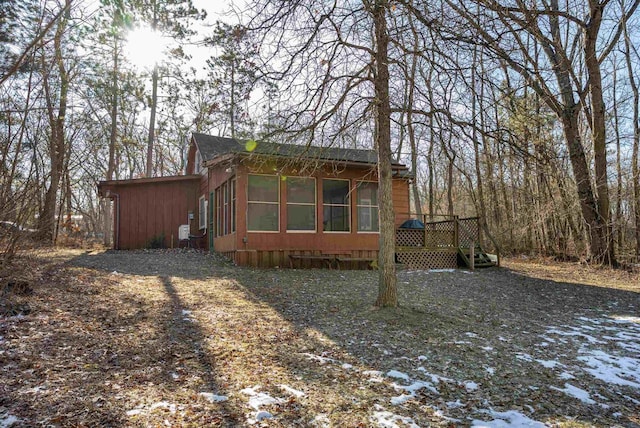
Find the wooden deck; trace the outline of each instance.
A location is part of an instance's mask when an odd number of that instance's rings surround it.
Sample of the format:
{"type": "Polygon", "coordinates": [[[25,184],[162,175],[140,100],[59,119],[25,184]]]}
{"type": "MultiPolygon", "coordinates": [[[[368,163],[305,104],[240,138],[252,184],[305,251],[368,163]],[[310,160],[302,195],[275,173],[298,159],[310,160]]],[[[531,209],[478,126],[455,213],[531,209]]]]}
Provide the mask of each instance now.
{"type": "MultiPolygon", "coordinates": [[[[450,269],[462,266],[472,268],[494,266],[495,264],[484,251],[480,222],[478,217],[465,218],[461,219],[456,216],[440,221],[429,221],[423,216],[421,220],[425,228],[397,228],[396,233],[396,261],[412,269],[450,269]]],[[[499,251],[498,247],[490,236],[489,237],[497,251],[499,265],[499,251]]]]}

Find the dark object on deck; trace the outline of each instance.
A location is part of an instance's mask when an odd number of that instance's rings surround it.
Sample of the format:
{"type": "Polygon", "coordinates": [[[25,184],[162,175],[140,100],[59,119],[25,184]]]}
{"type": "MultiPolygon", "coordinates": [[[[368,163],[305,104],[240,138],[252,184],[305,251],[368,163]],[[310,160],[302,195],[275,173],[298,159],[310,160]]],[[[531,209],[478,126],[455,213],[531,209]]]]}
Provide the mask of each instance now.
{"type": "Polygon", "coordinates": [[[424,229],[425,227],[424,223],[421,221],[417,219],[410,219],[403,222],[400,226],[400,228],[405,229],[424,229]]]}

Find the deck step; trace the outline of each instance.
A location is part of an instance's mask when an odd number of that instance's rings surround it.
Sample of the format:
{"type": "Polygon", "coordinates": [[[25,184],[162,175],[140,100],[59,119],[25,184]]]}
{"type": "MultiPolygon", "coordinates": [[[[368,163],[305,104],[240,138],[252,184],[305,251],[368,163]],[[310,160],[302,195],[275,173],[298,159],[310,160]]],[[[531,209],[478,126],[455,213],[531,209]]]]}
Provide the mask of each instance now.
{"type": "MultiPolygon", "coordinates": [[[[474,268],[479,268],[492,267],[497,265],[487,254],[480,246],[475,246],[474,251],[473,264],[474,268]]],[[[470,260],[471,252],[470,248],[463,248],[458,248],[458,253],[462,256],[461,258],[467,267],[471,267],[471,262],[470,260]]]]}

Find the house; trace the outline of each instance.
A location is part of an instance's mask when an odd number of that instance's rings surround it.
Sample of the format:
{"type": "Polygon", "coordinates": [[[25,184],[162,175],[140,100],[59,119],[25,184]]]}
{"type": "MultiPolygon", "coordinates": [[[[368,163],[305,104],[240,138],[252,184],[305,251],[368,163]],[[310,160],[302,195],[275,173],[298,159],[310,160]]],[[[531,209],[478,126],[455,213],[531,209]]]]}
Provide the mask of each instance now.
{"type": "MultiPolygon", "coordinates": [[[[238,140],[194,133],[189,146],[186,175],[166,177],[105,181],[99,183],[99,194],[114,201],[114,248],[119,249],[145,248],[155,243],[169,248],[187,244],[179,235],[180,225],[187,225],[191,240],[208,249],[225,255],[239,265],[268,267],[279,266],[330,266],[334,263],[368,261],[377,259],[379,234],[378,213],[377,153],[372,150],[329,148],[238,140]]],[[[393,163],[393,202],[397,227],[409,217],[409,181],[412,175],[403,164],[393,163]]]]}

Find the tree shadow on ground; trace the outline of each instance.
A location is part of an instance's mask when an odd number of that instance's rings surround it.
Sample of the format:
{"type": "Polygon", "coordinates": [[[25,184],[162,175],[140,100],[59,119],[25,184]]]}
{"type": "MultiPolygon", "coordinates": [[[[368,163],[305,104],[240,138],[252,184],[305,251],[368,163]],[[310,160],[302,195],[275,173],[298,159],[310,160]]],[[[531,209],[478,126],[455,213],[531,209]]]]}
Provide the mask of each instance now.
{"type": "Polygon", "coordinates": [[[189,317],[186,309],[169,277],[151,277],[156,283],[152,291],[137,290],[121,286],[116,275],[106,275],[75,267],[72,261],[65,269],[57,268],[46,272],[34,296],[33,313],[29,316],[0,322],[0,342],[1,380],[0,408],[5,407],[25,425],[80,426],[114,426],[178,424],[188,423],[197,426],[238,426],[242,412],[226,401],[216,401],[224,392],[217,376],[215,361],[208,355],[204,346],[205,338],[200,326],[189,317]]]}
{"type": "MultiPolygon", "coordinates": [[[[78,257],[70,265],[144,277],[160,277],[165,296],[159,311],[171,313],[171,320],[184,318],[183,310],[193,311],[203,325],[183,320],[186,325],[148,320],[162,326],[163,345],[151,340],[146,346],[161,349],[191,348],[193,355],[189,363],[199,367],[195,372],[216,374],[209,380],[206,375],[191,388],[191,394],[223,384],[232,399],[222,420],[230,425],[248,405],[239,390],[255,384],[279,400],[274,406],[279,412],[272,425],[310,424],[318,414],[333,424],[371,423],[371,414],[382,407],[413,418],[421,424],[448,424],[447,420],[434,415],[435,409],[470,424],[469,416],[478,417],[477,409],[533,411],[531,418],[548,422],[564,420],[567,415],[585,423],[606,426],[613,424],[634,425],[633,400],[640,400],[637,389],[607,384],[590,376],[583,368],[573,363],[585,344],[583,331],[571,330],[579,319],[600,319],[609,315],[637,315],[640,299],[639,293],[529,278],[504,269],[494,269],[472,273],[404,271],[399,273],[400,310],[372,310],[377,281],[376,272],[312,270],[265,270],[237,268],[213,256],[190,253],[144,253],[110,252],[78,257]],[[431,373],[454,381],[434,382],[438,394],[424,388],[400,406],[390,405],[390,399],[401,394],[389,380],[372,382],[364,372],[373,369],[381,371],[397,370],[408,374],[412,380],[428,380],[431,373]],[[583,403],[559,390],[566,386],[557,368],[547,370],[535,361],[553,358],[575,377],[571,382],[597,394],[604,406],[583,403]],[[571,340],[562,337],[540,348],[551,326],[564,326],[571,340]],[[282,390],[283,383],[305,392],[307,396],[294,399],[282,390]],[[481,386],[476,389],[464,387],[471,381],[481,386]]],[[[164,351],[156,355],[157,365],[165,365],[164,375],[183,360],[164,351]]],[[[129,295],[122,300],[133,307],[137,297],[129,295]]],[[[131,359],[145,351],[139,348],[131,351],[131,359]]],[[[98,342],[91,349],[105,349],[98,342]]],[[[177,389],[166,386],[167,394],[177,389]]]]}

